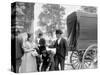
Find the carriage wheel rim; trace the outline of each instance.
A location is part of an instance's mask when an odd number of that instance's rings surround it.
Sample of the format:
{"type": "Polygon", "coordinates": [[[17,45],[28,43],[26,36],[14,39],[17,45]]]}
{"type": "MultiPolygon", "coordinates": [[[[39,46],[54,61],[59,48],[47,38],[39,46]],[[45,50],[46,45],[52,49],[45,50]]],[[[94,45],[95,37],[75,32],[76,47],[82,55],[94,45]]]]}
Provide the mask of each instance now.
{"type": "MultiPolygon", "coordinates": [[[[93,47],[97,47],[97,44],[93,44],[89,46],[86,50],[83,56],[82,61],[83,68],[84,68],[85,60],[84,61],[85,57],[85,56],[89,50],[90,51],[93,47]]],[[[96,50],[97,50],[97,49],[96,48],[96,50]]]]}

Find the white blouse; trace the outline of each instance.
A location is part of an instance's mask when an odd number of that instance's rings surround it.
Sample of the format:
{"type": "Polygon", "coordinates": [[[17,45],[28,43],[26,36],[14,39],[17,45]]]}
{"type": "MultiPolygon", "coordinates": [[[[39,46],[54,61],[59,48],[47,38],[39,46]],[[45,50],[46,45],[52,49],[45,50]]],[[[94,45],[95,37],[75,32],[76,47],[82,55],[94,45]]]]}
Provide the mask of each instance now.
{"type": "Polygon", "coordinates": [[[32,43],[28,41],[24,41],[23,44],[23,48],[25,53],[27,53],[32,52],[30,53],[34,56],[37,56],[38,54],[34,48],[36,48],[36,44],[32,42],[32,43]]]}

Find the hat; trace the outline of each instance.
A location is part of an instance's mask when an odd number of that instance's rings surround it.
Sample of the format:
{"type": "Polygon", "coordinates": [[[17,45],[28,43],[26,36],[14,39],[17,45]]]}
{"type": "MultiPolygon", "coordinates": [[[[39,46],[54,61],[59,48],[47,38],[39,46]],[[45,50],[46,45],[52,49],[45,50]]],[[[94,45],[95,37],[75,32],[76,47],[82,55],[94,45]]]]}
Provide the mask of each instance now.
{"type": "Polygon", "coordinates": [[[38,36],[42,36],[43,34],[44,33],[39,33],[38,36]]]}
{"type": "Polygon", "coordinates": [[[62,34],[63,33],[59,28],[57,31],[56,29],[56,34],[62,34]]]}

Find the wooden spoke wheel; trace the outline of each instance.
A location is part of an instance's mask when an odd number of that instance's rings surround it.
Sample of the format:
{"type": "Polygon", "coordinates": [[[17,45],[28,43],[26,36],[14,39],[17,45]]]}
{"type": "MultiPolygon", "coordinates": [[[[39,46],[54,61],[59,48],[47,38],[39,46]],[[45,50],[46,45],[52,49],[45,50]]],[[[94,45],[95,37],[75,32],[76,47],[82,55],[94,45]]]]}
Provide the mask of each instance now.
{"type": "Polygon", "coordinates": [[[73,68],[74,69],[82,69],[82,58],[83,54],[82,56],[82,51],[78,52],[80,51],[73,51],[71,55],[70,60],[71,65],[73,68]]]}
{"type": "Polygon", "coordinates": [[[93,63],[97,61],[97,45],[96,44],[92,44],[94,45],[90,45],[85,51],[82,59],[82,66],[84,69],[88,69],[91,65],[93,63]]]}

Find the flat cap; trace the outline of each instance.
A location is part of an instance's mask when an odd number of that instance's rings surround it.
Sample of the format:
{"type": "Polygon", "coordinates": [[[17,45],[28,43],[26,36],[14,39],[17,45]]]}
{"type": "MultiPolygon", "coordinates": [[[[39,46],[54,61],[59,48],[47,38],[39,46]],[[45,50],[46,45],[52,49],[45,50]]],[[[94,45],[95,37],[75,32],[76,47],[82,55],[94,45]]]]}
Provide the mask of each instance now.
{"type": "Polygon", "coordinates": [[[63,32],[59,29],[57,29],[56,32],[56,34],[62,34],[63,32]]]}

